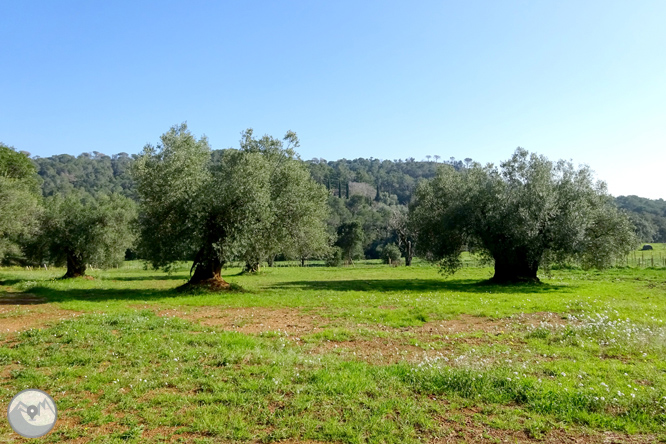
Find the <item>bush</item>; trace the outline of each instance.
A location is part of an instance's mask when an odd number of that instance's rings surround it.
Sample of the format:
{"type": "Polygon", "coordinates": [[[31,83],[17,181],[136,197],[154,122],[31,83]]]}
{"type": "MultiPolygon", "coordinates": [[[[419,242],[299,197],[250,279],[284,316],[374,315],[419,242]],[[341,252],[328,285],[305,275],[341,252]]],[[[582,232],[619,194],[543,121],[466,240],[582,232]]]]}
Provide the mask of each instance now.
{"type": "Polygon", "coordinates": [[[381,254],[381,258],[385,264],[399,264],[401,259],[401,254],[400,250],[397,245],[393,244],[388,244],[382,249],[381,254]]]}
{"type": "Polygon", "coordinates": [[[332,247],[329,254],[326,256],[325,261],[326,266],[333,267],[337,267],[341,266],[342,262],[343,252],[340,247],[332,247]]]}

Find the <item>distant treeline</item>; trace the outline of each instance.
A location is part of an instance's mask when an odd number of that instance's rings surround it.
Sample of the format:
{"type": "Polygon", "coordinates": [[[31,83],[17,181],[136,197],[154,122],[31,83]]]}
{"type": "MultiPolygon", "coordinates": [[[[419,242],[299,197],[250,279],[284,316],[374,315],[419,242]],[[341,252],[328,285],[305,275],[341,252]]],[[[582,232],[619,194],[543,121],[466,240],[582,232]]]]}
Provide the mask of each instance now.
{"type": "MultiPolygon", "coordinates": [[[[356,221],[362,224],[364,235],[363,249],[365,257],[378,258],[383,246],[395,242],[388,227],[391,214],[396,208],[407,206],[419,181],[434,177],[438,166],[445,163],[459,170],[470,164],[473,159],[457,160],[451,157],[446,161],[418,161],[413,158],[393,160],[367,159],[363,158],[328,161],[324,159],[314,159],[305,161],[314,180],[328,188],[330,193],[329,204],[331,212],[328,222],[329,233],[334,233],[341,224],[356,221]]],[[[41,186],[44,197],[59,193],[67,194],[69,190],[78,189],[94,194],[118,193],[133,199],[137,198],[135,186],[131,176],[131,165],[137,156],[121,153],[110,156],[95,151],[75,156],[65,154],[42,158],[36,157],[32,159],[43,182],[41,186]]],[[[666,202],[662,199],[655,200],[633,196],[620,196],[616,198],[617,207],[628,210],[643,242],[666,242],[666,202]]],[[[224,150],[213,150],[212,162],[220,161],[224,150]]]]}

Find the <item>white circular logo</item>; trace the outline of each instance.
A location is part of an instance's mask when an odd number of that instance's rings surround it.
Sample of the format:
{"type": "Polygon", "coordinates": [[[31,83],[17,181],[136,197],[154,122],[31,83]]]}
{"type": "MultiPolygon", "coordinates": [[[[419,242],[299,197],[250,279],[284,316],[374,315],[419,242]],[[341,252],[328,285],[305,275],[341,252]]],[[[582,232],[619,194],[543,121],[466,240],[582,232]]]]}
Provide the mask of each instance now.
{"type": "Polygon", "coordinates": [[[40,437],[50,432],[56,423],[57,417],[57,411],[54,400],[45,392],[37,389],[26,389],[17,394],[12,400],[9,405],[8,412],[8,420],[13,430],[20,435],[27,438],[35,438],[40,437]]]}

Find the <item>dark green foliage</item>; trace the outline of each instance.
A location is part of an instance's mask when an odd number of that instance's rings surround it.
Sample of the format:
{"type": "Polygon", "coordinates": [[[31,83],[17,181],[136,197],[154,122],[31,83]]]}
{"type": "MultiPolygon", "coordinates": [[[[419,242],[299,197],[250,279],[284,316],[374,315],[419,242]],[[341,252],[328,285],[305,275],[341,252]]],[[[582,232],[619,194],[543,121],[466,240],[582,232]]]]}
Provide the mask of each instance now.
{"type": "Polygon", "coordinates": [[[338,238],[336,244],[342,251],[344,259],[353,265],[353,258],[358,258],[362,256],[362,245],[364,237],[362,227],[359,222],[353,221],[354,222],[344,223],[338,228],[337,232],[338,238]]]}
{"type": "Polygon", "coordinates": [[[136,155],[131,156],[126,153],[116,154],[110,157],[102,153],[95,151],[91,153],[84,153],[76,157],[66,154],[53,156],[46,158],[36,158],[32,161],[37,165],[38,173],[43,180],[42,192],[45,197],[58,193],[67,193],[73,189],[77,189],[92,194],[100,193],[104,194],[117,193],[132,198],[136,197],[130,169],[136,155]]]}
{"type": "Polygon", "coordinates": [[[341,248],[337,246],[335,246],[330,249],[328,254],[325,258],[325,262],[326,266],[333,267],[337,267],[342,265],[343,259],[343,252],[341,248]]]}
{"type": "MultiPolygon", "coordinates": [[[[353,160],[342,159],[335,161],[327,161],[323,159],[314,159],[307,161],[311,174],[315,181],[324,184],[330,179],[339,182],[338,196],[343,197],[343,191],[340,182],[357,182],[366,183],[374,186],[381,184],[381,193],[386,193],[390,196],[395,196],[399,203],[405,205],[409,203],[412,194],[417,184],[422,180],[434,177],[438,166],[443,165],[433,162],[417,162],[412,159],[403,160],[399,159],[393,161],[387,160],[358,158],[353,160]]],[[[463,166],[462,162],[454,160],[446,163],[460,170],[463,166]]]]}
{"type": "Polygon", "coordinates": [[[36,220],[40,210],[39,181],[35,168],[28,157],[22,153],[17,152],[13,148],[0,143],[0,262],[14,262],[22,257],[20,244],[25,237],[31,235],[37,227],[36,220]]]}
{"type": "Polygon", "coordinates": [[[518,148],[511,159],[502,163],[499,169],[490,165],[483,167],[477,164],[458,173],[450,167],[442,168],[434,179],[421,185],[417,191],[412,207],[411,218],[417,233],[417,247],[427,259],[439,261],[444,271],[451,273],[461,267],[460,256],[465,248],[476,251],[495,262],[495,281],[537,280],[538,266],[552,262],[561,263],[569,259],[578,260],[586,267],[607,268],[615,258],[625,256],[636,244],[629,219],[616,209],[606,191],[604,183],[593,181],[591,171],[586,167],[576,170],[570,162],[561,161],[554,163],[545,158],[518,148]]]}
{"type": "Polygon", "coordinates": [[[401,252],[398,246],[394,244],[389,244],[381,248],[381,258],[385,264],[395,264],[400,262],[401,256],[401,252]]]}
{"type": "Polygon", "coordinates": [[[630,212],[632,221],[636,227],[636,232],[640,241],[647,242],[666,242],[666,201],[659,199],[653,200],[632,195],[628,196],[620,196],[615,199],[617,206],[630,212]]]}
{"type": "Polygon", "coordinates": [[[35,168],[31,161],[25,154],[17,152],[14,147],[10,147],[0,142],[0,177],[17,180],[27,180],[32,179],[34,184],[38,183],[35,179],[35,168]]]}
{"type": "Polygon", "coordinates": [[[391,215],[389,221],[389,228],[396,240],[397,245],[405,259],[405,265],[410,267],[415,249],[415,242],[416,234],[409,222],[409,216],[407,207],[398,205],[391,208],[391,215]]]}

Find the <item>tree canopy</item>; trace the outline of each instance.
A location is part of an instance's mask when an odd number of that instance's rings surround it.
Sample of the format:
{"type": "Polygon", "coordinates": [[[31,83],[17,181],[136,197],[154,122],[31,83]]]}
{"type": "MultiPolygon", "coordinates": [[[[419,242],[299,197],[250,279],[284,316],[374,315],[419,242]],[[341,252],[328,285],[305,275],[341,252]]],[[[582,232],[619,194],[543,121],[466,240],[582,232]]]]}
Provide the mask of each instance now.
{"type": "Polygon", "coordinates": [[[614,206],[603,182],[595,182],[589,167],[575,169],[570,162],[561,161],[554,163],[546,158],[518,148],[510,159],[501,163],[499,168],[475,164],[458,172],[450,167],[442,167],[435,178],[421,185],[417,190],[411,208],[411,220],[417,234],[417,249],[428,259],[439,261],[444,272],[454,273],[461,266],[460,255],[466,249],[480,253],[495,264],[494,281],[537,280],[537,271],[541,265],[576,258],[585,266],[603,268],[611,265],[613,259],[627,254],[636,241],[630,220],[614,206]]]}
{"type": "Polygon", "coordinates": [[[39,232],[28,245],[29,258],[38,263],[49,263],[58,266],[67,265],[66,278],[84,276],[88,265],[106,267],[120,264],[124,259],[126,250],[132,246],[136,237],[132,225],[136,215],[136,204],[129,199],[117,194],[92,196],[86,192],[73,191],[66,195],[56,194],[45,199],[43,213],[40,219],[39,232]]]}

